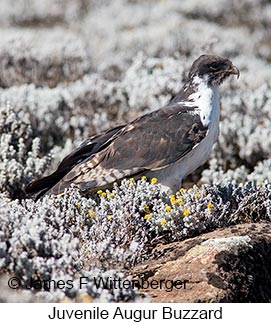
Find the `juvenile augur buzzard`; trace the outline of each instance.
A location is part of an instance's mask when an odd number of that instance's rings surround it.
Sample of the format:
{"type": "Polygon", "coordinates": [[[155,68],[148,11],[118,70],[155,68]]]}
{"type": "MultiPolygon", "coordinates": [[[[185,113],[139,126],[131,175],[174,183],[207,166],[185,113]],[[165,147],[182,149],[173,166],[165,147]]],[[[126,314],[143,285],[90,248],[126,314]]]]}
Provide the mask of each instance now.
{"type": "Polygon", "coordinates": [[[119,126],[91,137],[85,141],[62,161],[55,172],[48,176],[28,184],[26,188],[27,194],[40,197],[46,194],[58,194],[63,192],[73,184],[81,191],[94,192],[101,188],[111,187],[112,183],[127,177],[133,177],[137,178],[143,175],[157,178],[160,184],[170,188],[173,193],[181,186],[182,179],[201,165],[208,159],[213,145],[217,140],[219,132],[220,101],[218,87],[229,75],[233,74],[239,76],[239,71],[229,59],[213,55],[201,55],[192,65],[186,82],[179,92],[165,107],[142,116],[127,124],[119,126]]]}

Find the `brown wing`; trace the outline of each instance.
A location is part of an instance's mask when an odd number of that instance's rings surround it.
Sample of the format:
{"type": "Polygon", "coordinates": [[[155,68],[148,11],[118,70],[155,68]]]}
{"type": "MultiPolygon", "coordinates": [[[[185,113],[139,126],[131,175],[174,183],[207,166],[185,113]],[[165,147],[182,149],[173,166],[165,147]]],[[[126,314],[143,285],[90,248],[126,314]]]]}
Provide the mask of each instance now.
{"type": "Polygon", "coordinates": [[[199,115],[195,113],[194,108],[187,109],[172,105],[162,110],[155,111],[140,118],[130,123],[119,131],[116,134],[108,146],[83,161],[74,167],[63,178],[60,182],[55,185],[50,192],[54,194],[61,192],[73,183],[82,190],[95,190],[113,183],[115,181],[127,177],[131,177],[137,174],[144,173],[150,170],[155,170],[165,167],[183,157],[197,145],[206,135],[208,129],[202,125],[199,115]]]}
{"type": "Polygon", "coordinates": [[[50,175],[34,181],[28,184],[25,189],[27,195],[37,195],[37,199],[43,195],[60,181],[74,167],[91,156],[104,149],[109,145],[114,138],[115,134],[121,130],[125,126],[119,126],[114,128],[96,135],[83,142],[80,146],[65,157],[59,165],[56,171],[50,175]]]}

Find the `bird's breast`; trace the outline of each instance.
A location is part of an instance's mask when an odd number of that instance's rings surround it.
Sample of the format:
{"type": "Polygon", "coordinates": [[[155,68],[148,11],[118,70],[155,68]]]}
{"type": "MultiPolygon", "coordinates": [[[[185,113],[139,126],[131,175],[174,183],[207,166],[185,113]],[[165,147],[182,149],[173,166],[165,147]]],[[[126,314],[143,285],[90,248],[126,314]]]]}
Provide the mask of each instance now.
{"type": "Polygon", "coordinates": [[[198,89],[192,96],[192,101],[194,105],[195,106],[196,106],[201,119],[202,124],[206,127],[212,126],[209,124],[213,124],[218,122],[219,120],[220,108],[220,98],[218,90],[218,88],[211,88],[204,84],[202,84],[198,89]]]}

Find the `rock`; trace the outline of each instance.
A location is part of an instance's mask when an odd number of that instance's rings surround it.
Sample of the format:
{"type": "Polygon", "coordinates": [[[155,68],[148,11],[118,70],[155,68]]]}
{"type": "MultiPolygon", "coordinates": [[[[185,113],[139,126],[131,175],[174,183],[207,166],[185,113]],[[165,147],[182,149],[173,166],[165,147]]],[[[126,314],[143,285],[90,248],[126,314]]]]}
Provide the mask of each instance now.
{"type": "Polygon", "coordinates": [[[165,287],[157,289],[142,289],[143,292],[152,297],[152,302],[270,302],[271,296],[271,224],[263,222],[252,224],[243,224],[221,229],[179,242],[157,246],[153,252],[151,258],[143,264],[135,267],[131,272],[135,279],[144,277],[149,283],[153,280],[168,280],[175,281],[180,280],[186,283],[180,289],[174,288],[168,292],[165,287]]]}

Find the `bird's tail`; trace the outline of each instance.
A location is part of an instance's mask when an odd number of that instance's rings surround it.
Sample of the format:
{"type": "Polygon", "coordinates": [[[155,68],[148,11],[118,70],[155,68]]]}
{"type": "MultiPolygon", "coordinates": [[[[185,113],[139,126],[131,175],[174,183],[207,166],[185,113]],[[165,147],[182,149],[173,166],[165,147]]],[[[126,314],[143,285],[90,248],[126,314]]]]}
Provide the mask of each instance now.
{"type": "Polygon", "coordinates": [[[37,200],[46,194],[57,182],[61,180],[61,178],[65,175],[61,172],[57,171],[50,175],[34,181],[26,185],[25,190],[27,197],[32,197],[36,200],[37,200]]]}

